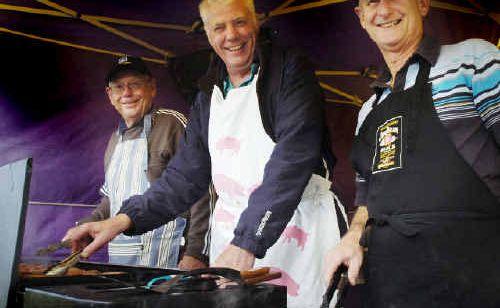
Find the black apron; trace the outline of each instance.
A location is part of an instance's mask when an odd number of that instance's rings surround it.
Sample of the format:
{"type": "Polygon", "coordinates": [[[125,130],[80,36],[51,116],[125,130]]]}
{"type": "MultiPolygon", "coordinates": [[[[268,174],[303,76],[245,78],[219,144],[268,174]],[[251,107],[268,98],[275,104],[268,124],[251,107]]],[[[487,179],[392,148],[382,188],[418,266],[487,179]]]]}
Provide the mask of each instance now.
{"type": "Polygon", "coordinates": [[[368,182],[369,237],[365,265],[367,280],[367,307],[500,307],[500,205],[491,192],[459,154],[438,117],[433,104],[431,85],[427,83],[430,69],[429,64],[422,59],[415,86],[407,90],[390,94],[382,103],[374,106],[361,127],[353,145],[352,159],[355,168],[368,182]]]}

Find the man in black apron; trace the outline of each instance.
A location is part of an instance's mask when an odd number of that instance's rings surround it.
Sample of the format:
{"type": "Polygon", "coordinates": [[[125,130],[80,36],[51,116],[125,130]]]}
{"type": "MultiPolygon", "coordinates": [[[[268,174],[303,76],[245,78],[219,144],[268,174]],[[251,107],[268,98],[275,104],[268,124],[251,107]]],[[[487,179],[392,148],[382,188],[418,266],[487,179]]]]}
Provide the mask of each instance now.
{"type": "Polygon", "coordinates": [[[367,284],[366,305],[373,307],[500,307],[500,179],[499,122],[500,107],[498,91],[500,78],[498,49],[480,40],[469,40],[455,45],[439,47],[423,34],[423,17],[428,13],[430,0],[360,0],[356,11],[362,25],[380,49],[387,65],[387,76],[376,87],[376,95],[365,104],[360,112],[357,133],[352,152],[353,165],[357,172],[357,211],[350,230],[328,257],[327,261],[331,266],[329,276],[342,263],[349,267],[348,274],[351,284],[356,283],[363,262],[367,284]],[[363,257],[363,245],[367,253],[363,257]]]}

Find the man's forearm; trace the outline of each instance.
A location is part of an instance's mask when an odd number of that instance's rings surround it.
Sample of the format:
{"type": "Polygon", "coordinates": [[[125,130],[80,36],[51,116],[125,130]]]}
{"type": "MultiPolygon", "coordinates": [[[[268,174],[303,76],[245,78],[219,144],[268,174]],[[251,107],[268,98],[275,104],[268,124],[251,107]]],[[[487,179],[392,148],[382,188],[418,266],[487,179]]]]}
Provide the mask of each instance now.
{"type": "Polygon", "coordinates": [[[343,237],[355,242],[359,242],[360,239],[364,231],[366,223],[368,219],[368,214],[367,207],[363,205],[360,205],[357,210],[351,222],[349,230],[345,236],[343,237]]]}

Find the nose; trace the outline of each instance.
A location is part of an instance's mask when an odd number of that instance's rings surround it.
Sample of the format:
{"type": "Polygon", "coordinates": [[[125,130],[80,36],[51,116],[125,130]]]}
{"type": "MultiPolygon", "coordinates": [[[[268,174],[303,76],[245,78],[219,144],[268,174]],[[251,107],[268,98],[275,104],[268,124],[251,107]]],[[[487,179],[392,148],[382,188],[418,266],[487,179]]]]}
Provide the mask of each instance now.
{"type": "Polygon", "coordinates": [[[391,4],[392,0],[380,0],[377,6],[377,14],[381,16],[387,16],[390,14],[391,10],[391,4]]]}
{"type": "Polygon", "coordinates": [[[238,34],[237,30],[233,25],[229,25],[226,30],[226,39],[232,41],[230,40],[234,40],[238,38],[238,34]]]}
{"type": "Polygon", "coordinates": [[[130,86],[127,84],[126,86],[125,84],[123,91],[122,96],[131,96],[133,92],[130,86]]]}

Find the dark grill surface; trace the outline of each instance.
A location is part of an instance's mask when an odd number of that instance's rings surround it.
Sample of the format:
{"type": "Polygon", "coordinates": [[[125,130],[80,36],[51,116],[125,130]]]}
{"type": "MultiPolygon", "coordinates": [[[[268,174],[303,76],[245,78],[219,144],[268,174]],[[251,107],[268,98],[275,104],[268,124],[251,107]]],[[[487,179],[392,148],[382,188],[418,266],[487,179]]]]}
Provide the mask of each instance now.
{"type": "Polygon", "coordinates": [[[214,279],[206,278],[193,278],[177,283],[165,295],[141,287],[154,277],[179,273],[180,271],[140,267],[81,262],[76,266],[82,269],[94,269],[104,272],[124,272],[124,274],[114,275],[108,277],[98,276],[48,277],[23,279],[19,285],[17,306],[32,307],[170,307],[201,307],[205,308],[216,307],[260,307],[286,307],[286,287],[265,284],[254,286],[232,286],[225,289],[217,289],[214,279]]]}

